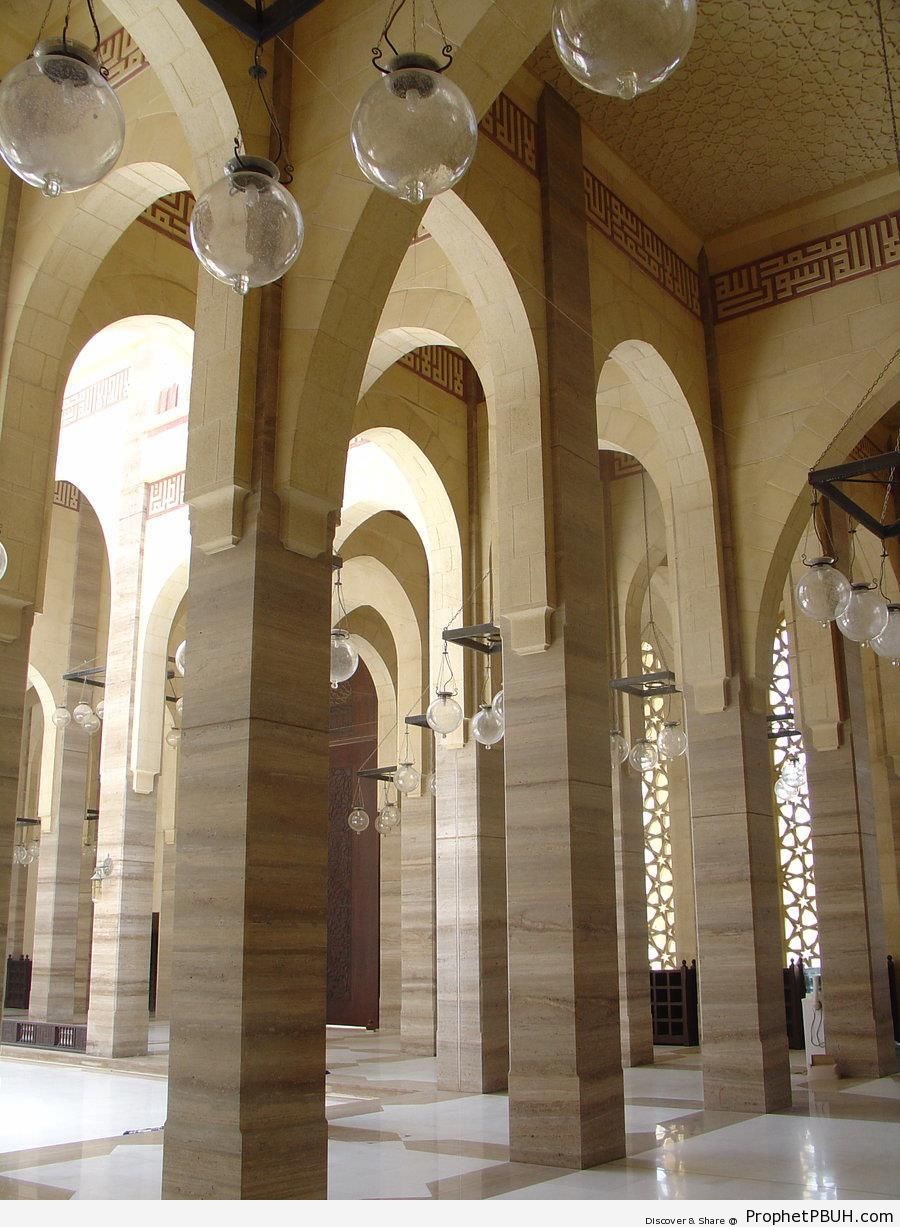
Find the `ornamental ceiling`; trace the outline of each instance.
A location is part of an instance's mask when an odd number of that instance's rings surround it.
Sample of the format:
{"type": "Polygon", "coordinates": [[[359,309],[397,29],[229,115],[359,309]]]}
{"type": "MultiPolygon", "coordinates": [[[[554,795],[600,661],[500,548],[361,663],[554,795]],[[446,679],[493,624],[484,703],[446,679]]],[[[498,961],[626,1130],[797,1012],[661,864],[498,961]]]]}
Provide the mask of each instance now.
{"type": "MultiPolygon", "coordinates": [[[[587,124],[705,239],[739,224],[895,165],[894,145],[875,0],[699,0],[695,40],[684,64],[663,85],[630,103],[592,93],[576,84],[561,65],[548,37],[526,65],[573,104],[587,124]]],[[[882,0],[896,104],[900,107],[900,3],[882,0]]]]}

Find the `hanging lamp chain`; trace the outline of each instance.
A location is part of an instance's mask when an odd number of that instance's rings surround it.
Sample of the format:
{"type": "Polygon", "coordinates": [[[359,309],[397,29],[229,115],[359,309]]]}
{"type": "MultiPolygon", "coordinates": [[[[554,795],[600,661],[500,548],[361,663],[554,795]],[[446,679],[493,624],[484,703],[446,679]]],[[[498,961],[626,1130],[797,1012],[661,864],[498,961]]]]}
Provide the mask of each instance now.
{"type": "Polygon", "coordinates": [[[894,104],[892,78],[888,54],[886,33],[882,9],[882,0],[876,0],[876,7],[887,96],[891,120],[895,155],[898,171],[900,173],[900,138],[898,134],[897,116],[894,104]]]}
{"type": "MultiPolygon", "coordinates": [[[[386,44],[393,57],[401,55],[391,36],[391,32],[397,18],[406,5],[408,0],[391,0],[383,28],[377,44],[372,49],[372,64],[382,73],[386,75],[393,70],[389,67],[385,66],[380,62],[385,54],[382,44],[386,44]]],[[[436,67],[436,71],[443,73],[453,62],[452,45],[448,40],[439,16],[435,0],[431,0],[431,5],[443,43],[442,52],[446,62],[442,65],[436,67]]],[[[413,54],[417,53],[417,29],[418,23],[417,0],[411,0],[411,41],[413,54]]]]}

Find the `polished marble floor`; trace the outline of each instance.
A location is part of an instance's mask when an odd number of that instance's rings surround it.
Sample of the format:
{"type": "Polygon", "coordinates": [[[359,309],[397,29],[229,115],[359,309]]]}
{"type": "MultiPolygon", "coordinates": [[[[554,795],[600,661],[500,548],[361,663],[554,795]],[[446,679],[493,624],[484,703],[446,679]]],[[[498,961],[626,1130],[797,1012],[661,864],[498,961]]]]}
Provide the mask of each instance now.
{"type": "MultiPolygon", "coordinates": [[[[856,1201],[900,1198],[900,1076],[868,1082],[846,1080],[809,1089],[798,1057],[792,1111],[759,1117],[703,1111],[698,1050],[657,1049],[657,1065],[626,1071],[628,1156],[622,1160],[580,1173],[508,1162],[507,1097],[460,1095],[436,1091],[433,1059],[403,1056],[395,1037],[330,1028],[328,1039],[329,1196],[333,1199],[661,1199],[779,1201],[818,1199],[856,1201]]],[[[118,1062],[0,1051],[0,1199],[155,1199],[159,1197],[166,1098],[166,1040],[164,1028],[155,1029],[149,1058],[118,1062]]]]}

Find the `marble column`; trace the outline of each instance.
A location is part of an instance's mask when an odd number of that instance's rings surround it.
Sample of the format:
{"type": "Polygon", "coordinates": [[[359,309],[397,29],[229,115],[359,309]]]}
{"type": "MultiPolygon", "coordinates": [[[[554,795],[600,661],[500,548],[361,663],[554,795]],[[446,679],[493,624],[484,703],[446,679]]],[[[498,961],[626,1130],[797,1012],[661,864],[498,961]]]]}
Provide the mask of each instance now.
{"type": "Polygon", "coordinates": [[[437,986],[438,996],[437,1075],[439,1089],[484,1093],[506,1089],[509,1069],[506,927],[505,823],[503,753],[501,747],[486,749],[472,739],[461,749],[437,748],[436,842],[437,846],[437,986]]]}
{"type": "Polygon", "coordinates": [[[888,952],[900,951],[900,882],[897,875],[900,868],[895,848],[895,827],[900,827],[900,789],[892,789],[893,764],[888,745],[889,726],[900,703],[900,694],[892,701],[890,690],[885,687],[886,673],[879,665],[892,668],[891,663],[873,652],[863,652],[862,659],[869,727],[871,776],[885,931],[885,945],[888,952]]]}
{"type": "MultiPolygon", "coordinates": [[[[35,914],[33,976],[29,1011],[32,1018],[57,1022],[73,1022],[76,1008],[76,973],[78,926],[81,896],[83,834],[86,811],[89,772],[92,759],[92,739],[74,720],[57,734],[57,756],[51,812],[42,827],[35,914]]],[[[100,526],[92,509],[84,501],[78,516],[72,591],[72,617],[69,633],[69,671],[81,668],[96,657],[99,595],[105,551],[100,526]]],[[[82,699],[94,707],[104,692],[78,683],[66,683],[60,701],[70,710],[82,699]]]]}
{"type": "Polygon", "coordinates": [[[687,758],[683,756],[666,763],[669,786],[670,837],[671,846],[675,912],[674,921],[677,963],[685,961],[689,964],[697,958],[697,937],[696,904],[694,885],[693,844],[687,758]]]}
{"type": "MultiPolygon", "coordinates": [[[[654,1059],[649,985],[648,918],[641,777],[634,773],[626,763],[613,771],[612,792],[614,819],[614,845],[619,949],[619,995],[622,1062],[624,1067],[652,1064],[654,1059]]],[[[644,733],[632,731],[630,744],[644,733]]]]}
{"type": "Polygon", "coordinates": [[[435,1054],[437,1015],[435,919],[435,844],[434,799],[429,792],[421,796],[403,798],[400,834],[400,936],[401,992],[400,1024],[401,1046],[408,1053],[431,1056],[435,1054]]]}
{"type": "MultiPolygon", "coordinates": [[[[33,612],[29,608],[14,619],[18,633],[16,638],[0,639],[0,952],[6,952],[15,828],[16,804],[18,792],[20,749],[22,737],[24,704],[27,681],[27,670],[33,612]]],[[[0,968],[0,1003],[5,992],[6,961],[4,956],[0,968]]]]}
{"type": "MultiPolygon", "coordinates": [[[[257,361],[253,403],[251,490],[244,502],[240,541],[234,546],[209,555],[193,548],[187,614],[187,663],[178,799],[168,1116],[164,1146],[163,1197],[169,1199],[323,1199],[327,1190],[327,1126],[325,1116],[326,893],[327,886],[331,555],[312,559],[286,551],[280,540],[280,505],[274,489],[282,288],[277,282],[258,291],[259,329],[245,307],[242,362],[257,361]]],[[[289,88],[290,72],[285,53],[276,48],[276,87],[289,88]]],[[[194,459],[189,441],[188,491],[194,459]]]]}
{"type": "Polygon", "coordinates": [[[608,661],[604,577],[603,506],[598,456],[586,228],[583,206],[581,130],[577,114],[550,88],[544,88],[540,108],[548,362],[546,430],[547,485],[555,551],[555,607],[550,618],[550,647],[538,655],[504,654],[510,1037],[509,1118],[511,1160],[583,1169],[625,1154],[623,1083],[620,1050],[613,826],[609,755],[597,752],[597,731],[608,726],[608,661]]]}
{"type": "MultiPolygon", "coordinates": [[[[836,628],[829,632],[799,617],[795,625],[799,653],[809,654],[804,641],[814,638],[826,651],[817,653],[820,681],[825,660],[837,691],[836,743],[832,749],[816,749],[815,708],[811,705],[812,695],[799,697],[806,754],[820,947],[825,997],[825,1044],[844,1076],[875,1078],[894,1072],[895,1058],[887,977],[885,937],[875,814],[870,767],[870,750],[860,646],[844,638],[836,628]]],[[[846,540],[841,541],[842,524],[834,524],[835,545],[846,558],[846,540]]]]}
{"type": "Polygon", "coordinates": [[[734,564],[729,469],[718,376],[713,302],[705,253],[700,252],[700,284],[711,414],[720,578],[723,599],[727,678],[711,680],[684,678],[685,726],[689,737],[688,760],[696,906],[704,1098],[706,1109],[758,1113],[776,1111],[792,1104],[783,997],[781,904],[766,717],[767,694],[747,678],[743,662],[737,582],[734,564]]]}
{"type": "Polygon", "coordinates": [[[111,558],[110,610],[100,770],[100,787],[97,860],[112,859],[112,874],[102,882],[94,913],[87,1051],[93,1055],[121,1057],[146,1053],[149,1022],[148,993],[156,807],[155,795],[134,791],[130,760],[135,720],[134,683],[138,670],[146,495],[140,472],[142,422],[136,413],[131,433],[126,441],[116,549],[111,558]]]}

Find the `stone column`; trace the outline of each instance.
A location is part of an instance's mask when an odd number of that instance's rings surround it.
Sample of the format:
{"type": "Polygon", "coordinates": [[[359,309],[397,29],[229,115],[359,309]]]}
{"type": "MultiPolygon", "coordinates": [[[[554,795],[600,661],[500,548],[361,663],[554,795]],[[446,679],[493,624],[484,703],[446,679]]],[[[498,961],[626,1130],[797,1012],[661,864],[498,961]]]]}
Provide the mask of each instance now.
{"type": "Polygon", "coordinates": [[[435,834],[433,798],[429,792],[421,796],[403,798],[400,842],[401,982],[401,1002],[400,1023],[401,1045],[405,1052],[431,1056],[435,1054],[437,1020],[435,918],[435,834]]]}
{"type": "MultiPolygon", "coordinates": [[[[622,1063],[625,1067],[652,1064],[654,1059],[650,1002],[648,945],[648,917],[643,824],[643,804],[641,780],[626,763],[612,772],[612,794],[614,817],[614,844],[619,950],[619,993],[622,1063]]],[[[630,744],[644,732],[632,730],[630,744]]]]}
{"type": "Polygon", "coordinates": [[[670,834],[675,907],[674,923],[677,961],[690,963],[697,958],[697,937],[696,904],[694,886],[693,844],[687,758],[683,756],[666,763],[669,785],[670,834]]]}
{"type": "Polygon", "coordinates": [[[15,821],[25,692],[27,683],[27,669],[33,611],[29,608],[9,621],[17,632],[17,637],[0,638],[0,950],[4,955],[0,969],[0,1003],[5,993],[7,930],[9,913],[13,847],[15,842],[15,821]]]}
{"type": "Polygon", "coordinates": [[[704,1097],[707,1109],[763,1113],[791,1105],[791,1087],[783,1000],[781,914],[766,715],[766,691],[752,687],[743,667],[737,584],[734,565],[728,458],[718,378],[714,315],[705,253],[700,252],[700,283],[711,412],[720,576],[723,596],[727,678],[715,681],[684,679],[686,730],[689,736],[688,763],[696,899],[704,1097]]]}
{"type": "MultiPolygon", "coordinates": [[[[860,648],[834,629],[824,630],[801,616],[795,622],[799,660],[815,661],[819,688],[835,688],[837,715],[833,748],[821,748],[824,722],[817,720],[813,685],[799,695],[806,754],[825,1009],[826,1046],[844,1076],[875,1078],[895,1071],[874,802],[871,784],[869,735],[860,648]]],[[[846,533],[842,519],[833,526],[836,548],[847,558],[846,533]]],[[[812,683],[808,664],[800,682],[812,683]]]]}
{"type": "MultiPolygon", "coordinates": [[[[898,879],[898,860],[895,849],[895,826],[900,830],[900,788],[892,787],[892,775],[898,786],[888,745],[889,727],[891,719],[897,719],[896,706],[892,708],[890,689],[885,686],[886,672],[880,665],[892,668],[891,663],[873,652],[862,652],[862,659],[870,736],[870,762],[885,930],[885,945],[888,952],[900,951],[900,883],[898,879]]],[[[900,694],[893,701],[900,707],[900,694]]]]}
{"type": "Polygon", "coordinates": [[[484,1093],[506,1089],[509,1066],[507,980],[503,749],[487,749],[471,739],[463,749],[437,748],[437,794],[436,803],[437,851],[437,980],[438,1000],[437,1075],[439,1089],[484,1093]]]}
{"type": "Polygon", "coordinates": [[[119,1057],[146,1054],[149,1022],[148,993],[156,807],[155,795],[134,792],[130,759],[135,720],[134,689],[138,660],[145,521],[145,488],[140,479],[140,415],[136,415],[123,455],[124,466],[116,549],[111,559],[111,596],[101,763],[97,863],[111,857],[113,873],[102,882],[99,897],[95,899],[87,1051],[95,1055],[119,1057]]]}
{"type": "MultiPolygon", "coordinates": [[[[327,884],[331,555],[312,560],[287,551],[280,542],[280,505],[274,490],[282,288],[277,282],[258,291],[259,329],[245,305],[242,363],[256,357],[251,483],[237,545],[213,554],[192,550],[187,625],[187,663],[177,818],[178,835],[168,1114],[164,1148],[163,1197],[171,1199],[322,1199],[327,1192],[327,1127],[325,1117],[326,895],[327,884]]],[[[279,43],[274,78],[276,111],[285,117],[290,64],[279,43]]],[[[203,463],[188,444],[188,490],[195,464],[203,463]]]]}
{"type": "Polygon", "coordinates": [[[604,574],[603,507],[598,455],[580,123],[577,114],[547,87],[540,104],[548,360],[546,450],[556,562],[556,590],[549,649],[534,656],[505,652],[504,666],[510,1019],[510,1160],[584,1169],[625,1154],[623,1087],[620,1051],[613,830],[609,755],[597,753],[597,731],[608,723],[608,669],[604,574]]]}
{"type": "MultiPolygon", "coordinates": [[[[76,959],[82,871],[82,848],[90,764],[92,760],[92,739],[74,720],[57,735],[57,757],[51,813],[42,826],[35,915],[33,976],[29,1011],[32,1018],[58,1022],[72,1022],[76,1006],[76,959]]],[[[98,612],[104,549],[100,526],[92,509],[83,501],[78,516],[72,595],[72,619],[69,633],[68,670],[82,668],[96,657],[98,612]]],[[[83,697],[93,708],[104,692],[76,683],[65,684],[61,700],[70,711],[83,697]]]]}
{"type": "Polygon", "coordinates": [[[160,860],[159,920],[155,1017],[167,1020],[170,1015],[172,975],[172,948],[174,932],[175,873],[176,859],[176,837],[175,816],[177,807],[178,770],[180,755],[180,748],[164,745],[163,765],[158,789],[159,797],[158,822],[161,845],[160,860]]]}

